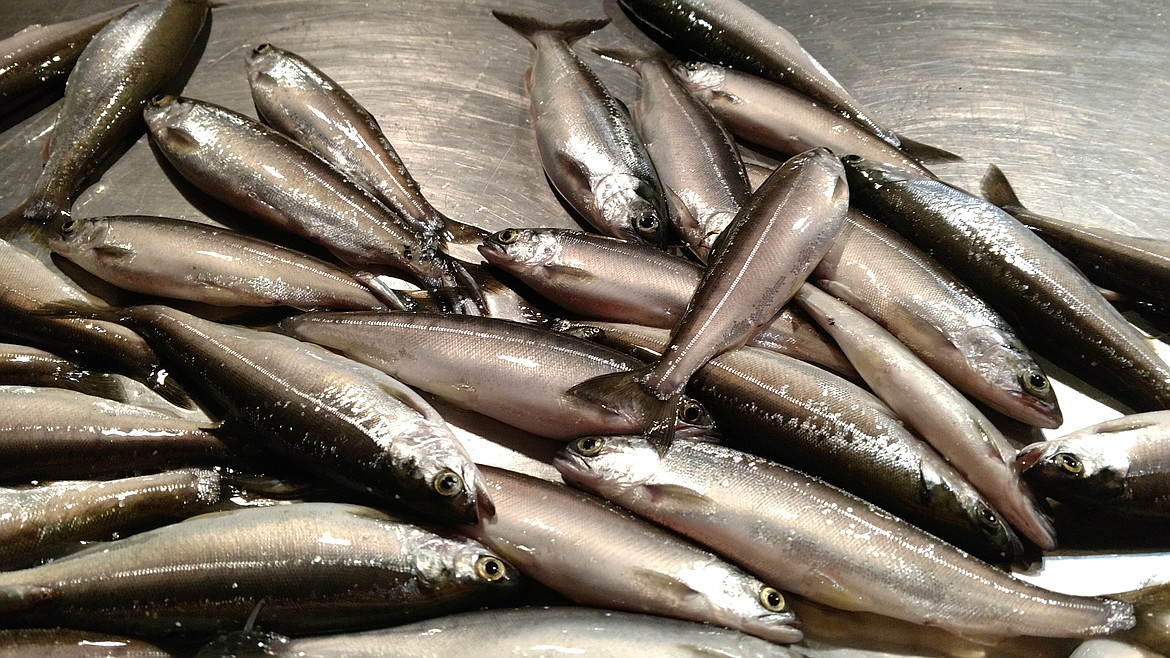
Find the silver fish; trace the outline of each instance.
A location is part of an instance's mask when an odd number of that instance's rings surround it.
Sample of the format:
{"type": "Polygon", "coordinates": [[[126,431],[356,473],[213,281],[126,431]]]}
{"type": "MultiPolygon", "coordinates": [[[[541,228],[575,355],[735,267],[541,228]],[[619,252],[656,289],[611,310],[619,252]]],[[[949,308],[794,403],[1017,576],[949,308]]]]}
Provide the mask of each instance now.
{"type": "Polygon", "coordinates": [[[1044,551],[1056,549],[1056,536],[1051,521],[1043,515],[1038,501],[1013,467],[1015,449],[987,417],[893,336],[863,314],[812,285],[804,284],[794,298],[838,343],[870,387],[907,425],[932,446],[988,500],[996,511],[1044,551]]]}
{"type": "Polygon", "coordinates": [[[226,444],[209,432],[218,426],[213,423],[181,419],[149,409],[62,389],[0,385],[0,480],[8,481],[74,478],[194,464],[213,464],[229,461],[231,452],[226,444]]]}
{"type": "Polygon", "coordinates": [[[718,550],[747,570],[811,600],[845,610],[869,611],[962,634],[998,637],[1018,636],[1070,637],[1109,634],[1135,625],[1134,606],[1116,600],[1058,594],[1018,580],[855,497],[781,465],[713,444],[677,440],[664,453],[641,437],[586,437],[568,445],[554,463],[567,480],[718,550]]]}
{"type": "Polygon", "coordinates": [[[573,53],[569,44],[607,25],[610,19],[573,21],[561,24],[550,24],[526,17],[493,10],[493,16],[529,40],[535,49],[535,60],[524,76],[530,97],[531,115],[544,170],[562,197],[595,228],[605,235],[663,246],[667,240],[668,212],[658,176],[625,108],[609,94],[595,74],[573,53]]]}
{"type": "Polygon", "coordinates": [[[89,549],[38,567],[0,574],[0,610],[8,624],[94,626],[130,633],[212,632],[240,628],[262,600],[255,623],[279,633],[305,633],[368,628],[480,605],[505,598],[517,585],[517,572],[485,547],[468,539],[443,536],[367,507],[329,503],[303,503],[241,509],[201,516],[89,549]]]}
{"type": "Polygon", "coordinates": [[[219,501],[221,494],[220,477],[216,471],[188,469],[107,481],[59,481],[28,488],[0,488],[0,542],[6,547],[0,558],[0,570],[28,566],[55,549],[69,548],[68,544],[85,540],[108,540],[111,533],[128,528],[139,528],[200,513],[219,501]]]}
{"type": "Polygon", "coordinates": [[[199,223],[161,217],[119,216],[81,219],[69,218],[58,223],[49,239],[50,248],[97,277],[127,290],[223,306],[264,306],[285,305],[300,308],[370,309],[384,307],[365,286],[341,269],[311,256],[244,234],[199,223]]]}
{"type": "MultiPolygon", "coordinates": [[[[318,312],[291,317],[279,323],[281,330],[298,338],[333,348],[462,408],[473,410],[538,435],[563,441],[593,433],[639,432],[650,423],[635,407],[599,407],[568,392],[590,377],[629,371],[641,365],[640,361],[596,344],[529,325],[488,318],[396,312],[362,313],[332,313],[318,312]]],[[[701,406],[692,402],[683,406],[675,422],[681,435],[706,434],[711,430],[709,418],[701,406]]]]}
{"type": "Polygon", "coordinates": [[[955,387],[1000,412],[1032,426],[1051,429],[1061,425],[1063,418],[1051,382],[1008,322],[948,270],[908,240],[861,211],[851,208],[840,235],[808,280],[875,320],[955,387]]]}
{"type": "MultiPolygon", "coordinates": [[[[696,658],[703,656],[730,658],[797,658],[804,653],[720,627],[642,614],[565,606],[561,607],[488,610],[442,616],[431,620],[363,633],[289,639],[264,633],[250,638],[252,642],[228,644],[242,656],[242,649],[259,649],[276,658],[417,658],[421,656],[454,656],[472,653],[483,658],[527,658],[557,654],[618,657],[643,655],[664,658],[696,658]]],[[[225,653],[218,645],[197,655],[218,658],[225,653]]]]}
{"type": "Polygon", "coordinates": [[[605,502],[565,486],[502,469],[481,467],[497,505],[497,515],[462,531],[486,545],[529,576],[582,605],[650,614],[712,624],[741,631],[773,642],[792,643],[803,637],[781,593],[714,555],[605,502]]]}
{"type": "Polygon", "coordinates": [[[491,501],[474,463],[439,414],[409,387],[375,369],[284,335],[216,323],[161,306],[142,306],[127,310],[126,321],[145,335],[210,409],[269,449],[307,469],[350,487],[451,522],[474,523],[481,514],[491,515],[491,501]]]}
{"type": "Polygon", "coordinates": [[[178,655],[140,639],[120,636],[105,632],[83,631],[55,628],[43,629],[0,630],[0,658],[21,658],[32,655],[44,658],[95,658],[95,648],[100,648],[100,656],[123,658],[173,658],[178,655]]]}
{"type": "Polygon", "coordinates": [[[0,344],[0,384],[54,387],[72,390],[90,395],[126,402],[126,393],[120,381],[114,376],[108,373],[87,370],[74,361],[63,358],[43,350],[14,344],[0,344]]]}
{"type": "Polygon", "coordinates": [[[84,179],[140,120],[143,106],[177,74],[202,28],[210,9],[207,0],[158,0],[138,5],[110,22],[90,41],[70,75],[43,171],[19,213],[30,222],[47,223],[69,213],[73,198],[84,179]]]}
{"type": "Polygon", "coordinates": [[[1071,505],[1106,509],[1112,512],[1135,517],[1166,519],[1170,515],[1170,411],[1159,411],[1130,415],[1096,424],[1048,441],[1027,446],[1019,451],[1015,461],[1024,478],[1045,495],[1071,505]]]}

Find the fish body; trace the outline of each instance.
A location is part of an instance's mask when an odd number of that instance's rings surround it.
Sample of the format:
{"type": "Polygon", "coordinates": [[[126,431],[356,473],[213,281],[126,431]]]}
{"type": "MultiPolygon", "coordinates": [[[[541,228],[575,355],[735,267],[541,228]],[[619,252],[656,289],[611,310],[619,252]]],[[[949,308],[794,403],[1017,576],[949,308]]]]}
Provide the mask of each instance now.
{"type": "Polygon", "coordinates": [[[31,565],[47,551],[58,549],[64,544],[86,540],[108,540],[110,534],[120,530],[135,529],[200,513],[219,501],[221,495],[220,478],[216,471],[187,469],[107,481],[59,481],[28,488],[0,488],[0,542],[6,547],[0,559],[0,568],[8,569],[31,565]]]}
{"type": "Polygon", "coordinates": [[[199,223],[161,217],[119,216],[81,219],[69,218],[58,225],[56,235],[50,237],[50,248],[97,277],[127,290],[224,306],[266,306],[285,305],[300,308],[368,309],[384,307],[371,292],[345,271],[322,260],[244,234],[199,223]]]}
{"type": "Polygon", "coordinates": [[[757,576],[767,578],[812,601],[846,610],[869,611],[962,634],[997,637],[1019,636],[1072,637],[1109,634],[1135,625],[1133,606],[1117,600],[1057,594],[1018,580],[856,497],[786,467],[721,446],[677,440],[663,455],[647,440],[637,437],[590,437],[576,441],[558,454],[555,464],[568,481],[718,550],[757,576]]]}
{"type": "Polygon", "coordinates": [[[740,138],[790,155],[816,147],[825,147],[840,155],[856,154],[878,161],[886,162],[927,175],[933,175],[919,162],[849,118],[805,95],[782,85],[743,71],[703,62],[686,62],[674,65],[673,72],[687,90],[705,104],[719,121],[740,138]]]}
{"type": "Polygon", "coordinates": [[[231,451],[225,443],[211,433],[216,424],[176,418],[153,410],[63,389],[16,386],[3,386],[0,390],[0,480],[8,482],[53,479],[66,479],[195,464],[214,464],[228,461],[231,451]]]}
{"type": "Polygon", "coordinates": [[[240,628],[263,600],[254,623],[277,632],[306,633],[365,628],[412,620],[444,611],[475,607],[507,596],[517,583],[515,570],[483,546],[467,539],[443,536],[370,508],[332,503],[304,503],[242,509],[205,515],[98,546],[38,567],[0,574],[0,606],[7,624],[97,627],[144,634],[216,632],[240,628]]]}
{"type": "Polygon", "coordinates": [[[269,449],[300,466],[342,484],[443,520],[473,524],[481,513],[491,514],[491,504],[475,465],[439,414],[405,385],[379,371],[288,336],[216,323],[158,305],[129,308],[125,318],[156,346],[207,407],[269,449]]]}
{"type": "Polygon", "coordinates": [[[75,362],[36,348],[13,344],[0,344],[0,385],[15,385],[38,386],[61,388],[124,402],[126,395],[121,383],[112,374],[87,370],[75,362]]]}
{"type": "Polygon", "coordinates": [[[1043,346],[1038,351],[1091,382],[1098,381],[1115,398],[1141,412],[1170,407],[1170,366],[1154,352],[1143,335],[1127,321],[1067,260],[1012,216],[988,202],[931,178],[852,156],[844,157],[855,204],[913,241],[959,276],[1020,330],[1035,338],[1033,346],[1043,346]]]}
{"type": "Polygon", "coordinates": [[[525,77],[530,99],[531,117],[544,170],[559,193],[589,224],[605,235],[663,246],[667,242],[668,212],[659,178],[625,108],[606,89],[594,73],[574,53],[569,44],[608,24],[609,20],[577,21],[558,25],[494,10],[492,15],[529,40],[535,49],[535,58],[525,77]]]}
{"type": "Polygon", "coordinates": [[[877,121],[815,58],[802,47],[794,35],[739,0],[620,0],[620,6],[653,31],[706,60],[768,78],[793,89],[831,108],[895,147],[902,141],[893,131],[877,121]]]}
{"type": "Polygon", "coordinates": [[[32,629],[0,630],[0,658],[21,658],[32,655],[48,658],[95,658],[99,656],[110,658],[173,658],[176,654],[140,639],[119,636],[108,633],[55,628],[51,629],[32,629]],[[100,654],[93,651],[100,646],[100,654]]]}
{"type": "Polygon", "coordinates": [[[1040,503],[1021,480],[1013,465],[1015,449],[983,413],[888,332],[858,311],[812,285],[804,284],[794,298],[838,343],[869,386],[903,422],[932,446],[991,503],[992,508],[1043,550],[1056,549],[1055,529],[1040,509],[1040,503]],[[931,400],[924,408],[923,400],[931,400]]]}
{"type": "Polygon", "coordinates": [[[1054,429],[1064,421],[1051,382],[1007,321],[972,290],[919,247],[861,211],[851,208],[840,235],[808,280],[876,321],[955,387],[1000,412],[1035,427],[1054,429]]]}
{"type": "MultiPolygon", "coordinates": [[[[594,343],[529,325],[493,319],[397,312],[371,313],[309,313],[282,320],[281,330],[301,339],[336,349],[356,360],[372,366],[460,407],[481,413],[543,437],[565,440],[597,432],[642,431],[649,421],[634,408],[602,408],[571,394],[571,388],[592,377],[630,371],[642,364],[638,360],[594,343]]],[[[679,422],[681,432],[705,433],[711,429],[704,411],[694,423],[679,422]]]]}
{"type": "Polygon", "coordinates": [[[31,222],[47,223],[69,213],[73,198],[83,181],[106,155],[140,122],[142,107],[179,72],[211,9],[206,0],[156,0],[138,5],[106,24],[92,39],[80,56],[67,82],[64,100],[59,111],[43,171],[23,207],[22,216],[31,222]]]}
{"type": "Polygon", "coordinates": [[[803,637],[779,592],[714,555],[597,498],[562,485],[502,469],[482,467],[497,508],[497,515],[464,532],[493,550],[528,575],[581,605],[666,616],[730,628],[775,642],[792,643],[803,637]]]}
{"type": "Polygon", "coordinates": [[[1024,478],[1045,495],[1070,505],[1105,509],[1135,517],[1170,519],[1170,412],[1160,411],[1130,415],[1096,424],[1048,441],[1027,446],[1019,451],[1016,462],[1024,478]]]}

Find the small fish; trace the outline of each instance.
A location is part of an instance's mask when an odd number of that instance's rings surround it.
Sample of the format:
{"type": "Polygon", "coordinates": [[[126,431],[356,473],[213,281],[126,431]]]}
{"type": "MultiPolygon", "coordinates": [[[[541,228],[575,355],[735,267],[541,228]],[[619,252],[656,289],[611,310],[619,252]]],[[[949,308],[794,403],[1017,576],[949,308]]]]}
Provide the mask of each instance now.
{"type": "Polygon", "coordinates": [[[0,482],[77,478],[190,465],[214,465],[234,461],[231,448],[211,432],[219,428],[216,423],[178,418],[153,410],[63,389],[0,385],[0,482]]]}
{"type": "Polygon", "coordinates": [[[98,656],[125,658],[175,658],[180,655],[141,640],[97,631],[82,631],[58,628],[41,629],[0,630],[0,658],[22,658],[28,656],[39,656],[43,658],[94,658],[98,656]],[[100,653],[94,654],[99,647],[100,653]]]}
{"type": "Polygon", "coordinates": [[[1034,213],[1023,206],[1002,171],[994,165],[990,165],[982,181],[982,190],[988,201],[1002,208],[1027,226],[1073,262],[1090,279],[1116,292],[1166,308],[1170,308],[1170,240],[1126,235],[1102,228],[1074,224],[1034,213]]]}
{"type": "Polygon", "coordinates": [[[659,178],[625,108],[605,88],[599,79],[572,51],[569,44],[609,24],[609,19],[572,21],[557,25],[500,11],[492,11],[496,18],[526,38],[535,48],[535,60],[524,76],[530,99],[531,115],[544,170],[561,196],[600,233],[623,239],[645,242],[660,247],[667,243],[669,215],[659,178]]]}
{"type": "Polygon", "coordinates": [[[127,290],[223,306],[266,306],[285,305],[303,309],[318,308],[353,310],[385,307],[368,289],[343,270],[324,261],[248,235],[195,222],[159,217],[137,216],[116,216],[81,219],[71,218],[58,222],[48,241],[51,249],[97,277],[127,290]]]}
{"type": "Polygon", "coordinates": [[[121,632],[147,634],[219,632],[239,628],[262,600],[263,604],[254,623],[279,633],[307,633],[371,628],[506,600],[518,583],[516,570],[483,546],[469,539],[441,535],[367,507],[330,503],[304,503],[240,509],[200,516],[95,547],[37,567],[0,574],[0,612],[8,624],[98,627],[121,632]]]}
{"type": "Polygon", "coordinates": [[[83,540],[108,540],[113,532],[129,529],[139,529],[203,512],[219,501],[222,493],[219,474],[215,471],[188,469],[114,480],[57,481],[28,488],[0,488],[0,543],[6,548],[0,558],[0,569],[10,569],[32,565],[39,559],[83,540]]]}
{"type": "Polygon", "coordinates": [[[62,388],[98,397],[103,397],[121,402],[127,402],[126,393],[120,381],[114,376],[108,373],[87,370],[74,361],[63,358],[43,350],[14,344],[0,344],[0,385],[19,385],[62,388]]]}
{"type": "Polygon", "coordinates": [[[1058,594],[1024,582],[843,491],[778,464],[706,442],[676,441],[664,452],[643,437],[584,437],[566,446],[553,463],[568,481],[712,548],[759,577],[813,601],[841,609],[872,612],[957,633],[985,637],[1078,637],[1109,634],[1135,626],[1134,606],[1112,599],[1058,594]]]}
{"type": "Polygon", "coordinates": [[[1161,411],[1130,415],[1096,424],[1048,441],[1027,446],[1019,451],[1016,462],[1026,480],[1045,495],[1070,505],[1107,509],[1111,512],[1142,518],[1170,519],[1170,412],[1161,411]]]}
{"type": "Polygon", "coordinates": [[[916,243],[954,273],[1008,319],[1044,355],[1090,382],[1100,382],[1104,391],[1140,412],[1170,408],[1170,366],[1153,351],[1146,338],[1132,325],[1065,258],[1008,213],[981,199],[932,178],[851,155],[844,159],[854,204],[916,243]]]}
{"type": "Polygon", "coordinates": [[[796,619],[787,608],[782,593],[698,547],[605,502],[564,485],[497,468],[481,467],[497,505],[497,515],[462,531],[492,549],[529,576],[582,605],[665,616],[730,628],[775,642],[792,643],[802,638],[796,619]]]}

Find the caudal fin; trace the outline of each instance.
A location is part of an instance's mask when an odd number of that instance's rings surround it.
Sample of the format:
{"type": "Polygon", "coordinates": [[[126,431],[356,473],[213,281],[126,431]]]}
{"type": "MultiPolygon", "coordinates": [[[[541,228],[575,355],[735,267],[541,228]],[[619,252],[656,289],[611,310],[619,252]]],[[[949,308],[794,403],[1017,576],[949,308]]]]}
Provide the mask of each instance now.
{"type": "Polygon", "coordinates": [[[552,23],[532,17],[492,9],[493,16],[512,29],[532,42],[537,34],[547,33],[561,39],[570,44],[596,31],[609,24],[610,18],[598,19],[585,19],[575,20],[559,23],[552,23]]]}
{"type": "Polygon", "coordinates": [[[963,161],[962,157],[952,152],[899,135],[900,149],[912,158],[925,165],[963,161]]]}

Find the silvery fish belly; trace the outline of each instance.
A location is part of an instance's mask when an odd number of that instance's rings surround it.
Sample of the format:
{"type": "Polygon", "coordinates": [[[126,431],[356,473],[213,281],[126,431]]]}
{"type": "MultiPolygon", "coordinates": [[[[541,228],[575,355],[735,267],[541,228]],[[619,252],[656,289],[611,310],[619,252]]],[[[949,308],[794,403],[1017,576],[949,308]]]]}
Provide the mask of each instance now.
{"type": "Polygon", "coordinates": [[[1135,626],[1134,606],[1117,600],[1059,594],[1025,583],[846,493],[778,464],[706,442],[675,441],[664,453],[641,437],[586,437],[566,446],[554,463],[567,480],[717,550],[747,570],[811,600],[845,610],[867,611],[978,637],[1078,637],[1108,634],[1135,626]]]}
{"type": "Polygon", "coordinates": [[[474,463],[438,413],[406,385],[377,370],[288,336],[216,323],[166,307],[146,306],[127,310],[127,320],[152,342],[205,406],[226,418],[239,434],[253,432],[258,442],[299,466],[347,486],[446,521],[473,524],[481,513],[491,515],[491,503],[474,463]]]}
{"type": "Polygon", "coordinates": [[[259,605],[255,624],[285,634],[369,628],[505,600],[517,583],[517,572],[485,547],[468,539],[443,536],[368,507],[331,503],[297,503],[208,514],[89,549],[38,567],[0,574],[0,610],[5,622],[37,626],[66,624],[144,634],[201,633],[240,629],[259,605]]]}

